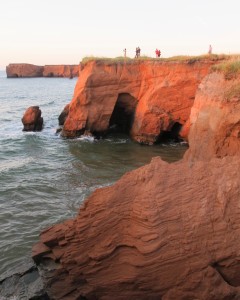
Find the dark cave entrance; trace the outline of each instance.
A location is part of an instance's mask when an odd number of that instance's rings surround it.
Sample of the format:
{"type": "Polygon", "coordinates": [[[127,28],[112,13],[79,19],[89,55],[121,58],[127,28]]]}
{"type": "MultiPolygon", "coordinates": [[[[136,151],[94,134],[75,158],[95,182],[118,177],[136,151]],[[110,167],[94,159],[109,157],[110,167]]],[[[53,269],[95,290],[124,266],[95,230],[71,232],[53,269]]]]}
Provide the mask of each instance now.
{"type": "Polygon", "coordinates": [[[178,122],[176,122],[172,124],[173,125],[169,127],[169,130],[164,131],[159,135],[158,140],[159,143],[166,142],[181,142],[182,140],[179,134],[181,130],[182,126],[183,125],[178,122]]]}
{"type": "Polygon", "coordinates": [[[108,133],[120,133],[129,134],[130,131],[133,123],[136,108],[138,101],[132,96],[128,93],[121,93],[119,95],[112,114],[110,119],[108,133]]]}

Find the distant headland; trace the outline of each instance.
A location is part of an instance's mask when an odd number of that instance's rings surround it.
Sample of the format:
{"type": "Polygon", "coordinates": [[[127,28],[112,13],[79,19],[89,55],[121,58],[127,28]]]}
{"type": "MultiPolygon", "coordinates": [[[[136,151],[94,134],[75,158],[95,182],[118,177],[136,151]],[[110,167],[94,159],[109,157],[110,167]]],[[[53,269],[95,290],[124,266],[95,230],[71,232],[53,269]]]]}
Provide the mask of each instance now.
{"type": "Polygon", "coordinates": [[[80,76],[79,75],[79,65],[50,65],[40,66],[31,64],[23,63],[15,63],[13,64],[9,64],[6,68],[7,78],[20,78],[41,77],[66,77],[71,78],[80,76]]]}

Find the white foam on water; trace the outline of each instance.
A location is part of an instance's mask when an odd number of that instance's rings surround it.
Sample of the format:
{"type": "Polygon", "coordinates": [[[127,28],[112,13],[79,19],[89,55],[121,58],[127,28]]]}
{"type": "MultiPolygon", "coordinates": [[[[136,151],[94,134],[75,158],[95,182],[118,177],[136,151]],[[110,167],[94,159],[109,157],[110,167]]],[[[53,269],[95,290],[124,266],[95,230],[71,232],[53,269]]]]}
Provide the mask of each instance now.
{"type": "Polygon", "coordinates": [[[27,158],[23,159],[13,160],[1,161],[0,164],[0,173],[2,173],[7,172],[11,170],[18,169],[28,164],[33,161],[33,158],[27,158]]]}

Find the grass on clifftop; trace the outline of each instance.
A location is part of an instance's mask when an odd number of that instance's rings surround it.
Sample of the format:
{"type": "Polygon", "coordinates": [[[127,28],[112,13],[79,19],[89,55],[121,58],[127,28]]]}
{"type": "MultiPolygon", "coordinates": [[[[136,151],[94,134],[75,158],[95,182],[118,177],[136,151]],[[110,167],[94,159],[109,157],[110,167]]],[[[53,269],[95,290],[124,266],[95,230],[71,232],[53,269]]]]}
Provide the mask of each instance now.
{"type": "Polygon", "coordinates": [[[236,98],[240,99],[240,84],[237,84],[235,85],[224,94],[225,99],[229,101],[230,100],[234,98],[236,98]]]}
{"type": "Polygon", "coordinates": [[[236,78],[240,73],[240,55],[232,55],[234,56],[229,56],[229,58],[221,63],[213,66],[212,69],[214,71],[223,73],[226,80],[230,80],[236,78]]]}
{"type": "Polygon", "coordinates": [[[90,61],[94,61],[113,62],[124,62],[145,61],[149,61],[170,62],[186,62],[190,63],[190,64],[198,61],[207,60],[217,61],[222,60],[228,59],[229,56],[222,54],[220,55],[214,54],[210,55],[208,55],[190,56],[183,55],[179,56],[175,56],[167,58],[156,58],[143,55],[138,58],[123,57],[123,56],[112,58],[102,57],[88,56],[83,58],[81,62],[82,66],[83,65],[90,61]]]}

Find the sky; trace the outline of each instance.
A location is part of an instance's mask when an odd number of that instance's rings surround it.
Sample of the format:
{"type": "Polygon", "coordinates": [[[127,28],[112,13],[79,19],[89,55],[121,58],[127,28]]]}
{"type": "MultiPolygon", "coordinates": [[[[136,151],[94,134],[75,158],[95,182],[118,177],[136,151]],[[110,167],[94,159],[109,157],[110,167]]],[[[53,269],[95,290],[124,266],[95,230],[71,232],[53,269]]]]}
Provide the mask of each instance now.
{"type": "Polygon", "coordinates": [[[127,48],[127,56],[134,57],[137,45],[141,48],[141,54],[154,57],[156,48],[160,49],[163,57],[169,57],[177,55],[198,55],[207,53],[210,43],[214,53],[236,54],[240,52],[240,20],[239,16],[240,6],[240,0],[203,0],[199,1],[193,0],[150,0],[146,1],[126,0],[117,1],[111,0],[40,0],[2,0],[0,14],[0,69],[11,63],[30,63],[39,65],[52,64],[78,64],[84,56],[116,57],[123,55],[123,49],[127,48]]]}

